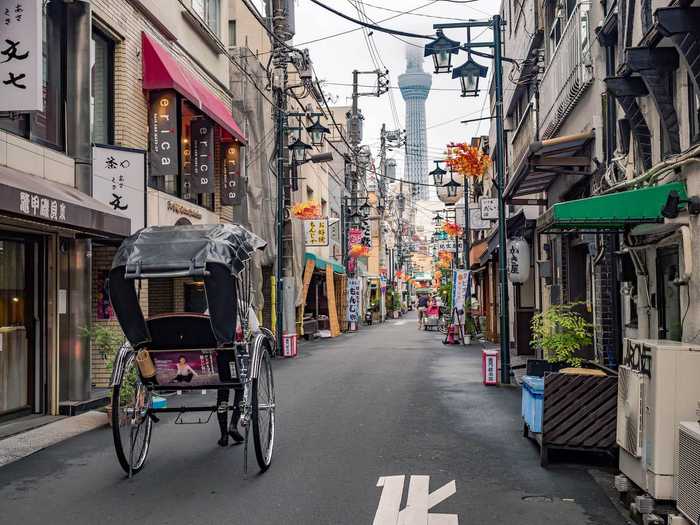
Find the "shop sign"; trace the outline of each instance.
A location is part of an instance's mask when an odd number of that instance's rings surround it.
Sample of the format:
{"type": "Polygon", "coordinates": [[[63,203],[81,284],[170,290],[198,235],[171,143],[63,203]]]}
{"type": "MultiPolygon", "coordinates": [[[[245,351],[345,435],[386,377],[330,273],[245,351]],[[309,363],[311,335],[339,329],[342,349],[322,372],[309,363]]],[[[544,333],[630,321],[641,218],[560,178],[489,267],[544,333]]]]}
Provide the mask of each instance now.
{"type": "Polygon", "coordinates": [[[498,351],[490,350],[484,350],[482,353],[482,367],[483,383],[486,385],[498,385],[498,363],[499,355],[498,351]]]}
{"type": "Polygon", "coordinates": [[[0,111],[43,111],[43,60],[42,37],[43,25],[42,0],[0,0],[0,111]]]}
{"type": "Polygon", "coordinates": [[[452,302],[453,308],[460,310],[464,309],[465,298],[469,288],[471,273],[469,270],[453,270],[452,302]]]}
{"type": "Polygon", "coordinates": [[[481,218],[484,220],[498,220],[498,198],[481,198],[479,201],[481,213],[481,218]]]}
{"type": "Polygon", "coordinates": [[[490,221],[486,219],[482,218],[482,212],[481,208],[479,204],[471,204],[469,211],[469,226],[470,230],[486,230],[490,229],[491,225],[490,221]]]}
{"type": "Polygon", "coordinates": [[[225,150],[221,194],[221,205],[240,205],[242,201],[243,191],[240,166],[240,147],[234,143],[224,144],[225,150]]]}
{"type": "Polygon", "coordinates": [[[149,152],[149,167],[151,176],[177,176],[179,172],[177,143],[178,139],[177,127],[177,98],[174,92],[167,91],[160,93],[152,99],[149,118],[150,123],[149,136],[150,147],[149,152]]]}
{"type": "Polygon", "coordinates": [[[348,298],[347,296],[348,311],[347,313],[348,321],[352,323],[357,323],[359,320],[360,294],[360,278],[348,278],[347,290],[348,298]]]}
{"type": "Polygon", "coordinates": [[[530,273],[530,249],[526,240],[521,238],[511,239],[507,246],[507,257],[508,273],[510,281],[516,284],[523,283],[528,280],[530,273]]]}
{"type": "Polygon", "coordinates": [[[456,244],[454,240],[439,240],[436,244],[436,252],[456,252],[456,244]]]}
{"type": "Polygon", "coordinates": [[[168,200],[166,206],[168,211],[175,213],[175,214],[191,218],[198,220],[202,220],[202,215],[197,209],[187,206],[175,201],[168,200]]]}
{"type": "Polygon", "coordinates": [[[304,220],[305,246],[328,246],[328,219],[314,219],[310,220],[304,220]]]}
{"type": "Polygon", "coordinates": [[[212,122],[206,118],[200,118],[192,120],[190,132],[191,154],[191,192],[196,194],[199,193],[215,193],[214,160],[214,127],[212,122]]]}
{"type": "Polygon", "coordinates": [[[111,146],[93,146],[93,197],[131,219],[131,232],[134,233],[145,226],[145,194],[146,190],[145,151],[111,146]]]}
{"type": "Polygon", "coordinates": [[[24,191],[19,191],[16,211],[22,214],[45,219],[57,222],[72,223],[69,216],[69,209],[66,203],[56,199],[51,199],[38,194],[24,191]]]}

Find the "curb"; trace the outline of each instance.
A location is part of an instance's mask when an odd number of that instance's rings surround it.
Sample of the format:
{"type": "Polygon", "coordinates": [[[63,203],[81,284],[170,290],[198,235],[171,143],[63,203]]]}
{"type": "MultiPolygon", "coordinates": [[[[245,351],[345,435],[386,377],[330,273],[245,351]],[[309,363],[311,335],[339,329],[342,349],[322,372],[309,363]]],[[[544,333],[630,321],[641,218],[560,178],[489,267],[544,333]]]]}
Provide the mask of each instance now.
{"type": "Polygon", "coordinates": [[[79,415],[67,418],[12,436],[0,441],[0,468],[51,446],[86,432],[107,426],[108,420],[106,413],[95,411],[90,411],[79,415]]]}

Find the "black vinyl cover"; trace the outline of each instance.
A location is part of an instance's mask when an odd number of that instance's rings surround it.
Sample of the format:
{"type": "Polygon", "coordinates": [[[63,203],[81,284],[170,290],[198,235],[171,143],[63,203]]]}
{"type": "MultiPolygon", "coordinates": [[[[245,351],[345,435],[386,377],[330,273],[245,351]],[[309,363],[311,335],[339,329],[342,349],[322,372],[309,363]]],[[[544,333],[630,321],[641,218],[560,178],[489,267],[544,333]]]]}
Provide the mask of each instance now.
{"type": "Polygon", "coordinates": [[[265,248],[267,243],[240,225],[228,224],[206,225],[156,226],[145,228],[125,240],[118,250],[113,260],[112,269],[122,266],[126,268],[126,278],[146,277],[150,274],[176,272],[181,271],[193,276],[202,275],[207,264],[211,263],[220,264],[230,269],[232,275],[238,275],[256,250],[265,248]]]}
{"type": "MultiPolygon", "coordinates": [[[[110,299],[124,334],[134,348],[148,346],[152,339],[138,301],[133,279],[144,278],[151,276],[204,276],[205,287],[209,309],[211,331],[219,346],[229,346],[234,342],[236,322],[236,297],[235,280],[253,254],[256,249],[263,249],[267,243],[241,226],[229,224],[212,225],[194,225],[151,227],[143,229],[124,241],[115,255],[109,277],[110,299]]],[[[210,338],[212,334],[202,334],[202,341],[210,338]]]]}

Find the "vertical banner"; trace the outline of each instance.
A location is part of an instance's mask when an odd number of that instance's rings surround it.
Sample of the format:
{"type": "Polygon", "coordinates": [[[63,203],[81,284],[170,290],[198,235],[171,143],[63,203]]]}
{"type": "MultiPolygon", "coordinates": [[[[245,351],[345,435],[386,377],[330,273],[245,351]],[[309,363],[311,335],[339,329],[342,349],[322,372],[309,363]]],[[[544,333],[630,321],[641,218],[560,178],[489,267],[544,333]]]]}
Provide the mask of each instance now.
{"type": "Polygon", "coordinates": [[[150,126],[149,131],[149,164],[151,176],[177,176],[179,172],[179,164],[177,143],[178,139],[177,126],[177,98],[174,92],[161,92],[152,98],[149,117],[150,126]]]}
{"type": "Polygon", "coordinates": [[[215,193],[214,172],[214,128],[212,122],[208,119],[203,117],[201,118],[192,120],[191,127],[191,189],[191,193],[215,193]]]}
{"type": "Polygon", "coordinates": [[[141,150],[111,146],[93,146],[93,196],[98,200],[129,217],[131,221],[131,233],[134,233],[145,226],[145,202],[144,197],[146,192],[145,151],[141,150]]]}
{"type": "Polygon", "coordinates": [[[452,304],[454,309],[460,310],[464,309],[466,295],[469,287],[470,271],[468,270],[453,270],[452,304]]]}
{"type": "Polygon", "coordinates": [[[191,170],[191,145],[190,140],[189,127],[186,127],[183,122],[181,133],[181,156],[182,168],[181,172],[182,178],[182,198],[185,200],[193,200],[191,187],[192,183],[191,170]]]}
{"type": "Polygon", "coordinates": [[[348,323],[357,323],[359,320],[360,294],[360,278],[349,278],[347,287],[348,293],[347,301],[348,315],[348,323]]]}
{"type": "Polygon", "coordinates": [[[42,43],[43,25],[42,0],[0,0],[0,111],[43,111],[43,48],[42,43]]]}
{"type": "Polygon", "coordinates": [[[225,149],[222,183],[221,194],[221,205],[240,205],[242,201],[242,191],[240,161],[240,145],[233,143],[222,144],[225,149]]]}

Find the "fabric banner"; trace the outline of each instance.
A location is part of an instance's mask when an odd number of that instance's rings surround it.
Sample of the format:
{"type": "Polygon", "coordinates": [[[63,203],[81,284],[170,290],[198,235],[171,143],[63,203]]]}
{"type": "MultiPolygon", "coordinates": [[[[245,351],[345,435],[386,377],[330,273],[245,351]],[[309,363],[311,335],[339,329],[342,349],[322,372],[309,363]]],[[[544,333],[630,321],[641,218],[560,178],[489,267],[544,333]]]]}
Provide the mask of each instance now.
{"type": "Polygon", "coordinates": [[[359,322],[360,294],[360,278],[349,278],[347,287],[348,293],[348,322],[353,323],[359,322]]]}
{"type": "Polygon", "coordinates": [[[223,144],[225,148],[221,195],[221,205],[240,205],[242,201],[243,191],[240,163],[240,147],[233,143],[223,144]]]}
{"type": "Polygon", "coordinates": [[[179,172],[178,151],[177,143],[178,139],[177,128],[177,98],[175,92],[167,91],[154,96],[151,102],[149,118],[149,141],[150,145],[149,154],[150,176],[177,176],[179,172]]]}
{"type": "Polygon", "coordinates": [[[207,118],[199,118],[192,121],[190,131],[191,157],[191,192],[195,194],[200,193],[215,193],[214,160],[214,127],[211,121],[207,118]]]}
{"type": "Polygon", "coordinates": [[[470,287],[471,272],[468,270],[453,270],[452,301],[453,309],[462,310],[464,309],[465,299],[470,287]]]}

